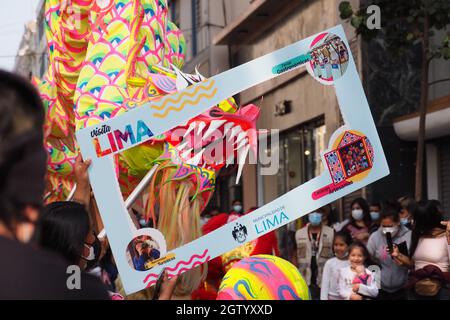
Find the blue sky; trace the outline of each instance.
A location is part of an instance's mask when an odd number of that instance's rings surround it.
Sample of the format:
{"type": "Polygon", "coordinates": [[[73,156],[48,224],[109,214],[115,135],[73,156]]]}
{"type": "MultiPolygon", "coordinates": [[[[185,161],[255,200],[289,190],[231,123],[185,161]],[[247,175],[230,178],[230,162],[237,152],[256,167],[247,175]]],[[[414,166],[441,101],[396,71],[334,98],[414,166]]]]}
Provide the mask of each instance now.
{"type": "Polygon", "coordinates": [[[19,45],[24,31],[25,22],[35,19],[36,15],[36,7],[40,0],[0,0],[0,68],[10,70],[12,70],[19,45]]]}

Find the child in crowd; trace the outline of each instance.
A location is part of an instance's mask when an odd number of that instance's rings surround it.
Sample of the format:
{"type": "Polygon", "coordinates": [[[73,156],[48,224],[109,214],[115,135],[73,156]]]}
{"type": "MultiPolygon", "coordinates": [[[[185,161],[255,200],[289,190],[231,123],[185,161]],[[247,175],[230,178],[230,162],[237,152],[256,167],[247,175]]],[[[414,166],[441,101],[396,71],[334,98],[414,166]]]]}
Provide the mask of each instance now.
{"type": "Polygon", "coordinates": [[[321,300],[342,300],[338,292],[338,287],[339,269],[349,266],[348,255],[348,250],[350,245],[352,241],[351,236],[347,233],[342,231],[335,234],[333,245],[333,250],[335,257],[328,260],[325,264],[323,272],[322,283],[320,297],[321,300]]]}
{"type": "Polygon", "coordinates": [[[375,278],[371,271],[366,268],[366,264],[370,258],[367,250],[363,243],[355,242],[349,247],[349,259],[350,265],[339,270],[338,290],[340,298],[348,300],[362,300],[370,298],[376,298],[378,294],[378,290],[375,278]],[[366,272],[361,272],[362,269],[366,272]]]}

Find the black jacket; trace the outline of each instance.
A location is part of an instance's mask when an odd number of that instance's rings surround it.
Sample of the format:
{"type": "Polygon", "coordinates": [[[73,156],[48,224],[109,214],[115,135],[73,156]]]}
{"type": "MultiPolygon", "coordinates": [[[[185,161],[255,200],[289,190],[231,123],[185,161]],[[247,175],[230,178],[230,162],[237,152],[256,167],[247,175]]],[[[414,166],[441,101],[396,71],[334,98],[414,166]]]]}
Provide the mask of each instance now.
{"type": "Polygon", "coordinates": [[[90,299],[109,299],[108,293],[100,280],[90,275],[81,272],[80,289],[69,290],[66,282],[73,273],[66,273],[68,265],[63,259],[54,253],[41,249],[34,248],[32,245],[26,245],[0,236],[0,299],[25,299],[54,300],[58,299],[62,300],[71,299],[83,300],[90,299]]]}

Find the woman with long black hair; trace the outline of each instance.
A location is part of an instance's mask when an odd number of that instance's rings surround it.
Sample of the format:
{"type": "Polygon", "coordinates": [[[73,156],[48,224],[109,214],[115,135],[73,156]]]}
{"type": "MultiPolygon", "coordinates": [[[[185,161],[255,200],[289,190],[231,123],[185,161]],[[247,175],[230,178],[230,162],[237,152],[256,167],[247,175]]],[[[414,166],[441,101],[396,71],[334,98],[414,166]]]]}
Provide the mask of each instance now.
{"type": "Polygon", "coordinates": [[[74,196],[74,201],[62,201],[51,203],[45,207],[40,218],[40,243],[42,247],[55,251],[61,255],[70,263],[76,265],[84,269],[93,267],[99,259],[101,254],[101,244],[94,231],[87,209],[90,203],[90,186],[88,174],[88,168],[91,162],[90,160],[83,161],[82,157],[79,155],[76,159],[74,167],[74,174],[77,186],[74,196]]]}
{"type": "Polygon", "coordinates": [[[65,201],[61,202],[55,202],[46,206],[41,216],[40,223],[41,231],[40,242],[41,246],[57,252],[61,255],[71,264],[77,265],[82,269],[86,269],[89,261],[91,266],[94,261],[98,260],[100,253],[101,246],[99,241],[95,235],[93,230],[90,226],[89,216],[87,211],[83,205],[76,202],[65,201]]]}
{"type": "Polygon", "coordinates": [[[366,245],[370,235],[369,228],[371,224],[370,211],[369,206],[366,200],[362,198],[357,198],[351,202],[351,213],[349,217],[349,222],[344,226],[342,230],[349,233],[354,241],[361,241],[366,245]]]}
{"type": "Polygon", "coordinates": [[[36,90],[27,80],[7,72],[0,70],[0,223],[0,251],[2,255],[0,266],[0,299],[41,299],[45,300],[54,299],[108,299],[108,293],[97,279],[84,274],[80,274],[81,289],[71,291],[67,285],[67,264],[58,255],[36,247],[33,242],[42,204],[42,200],[45,188],[46,152],[43,143],[43,130],[45,111],[44,107],[36,90]]]}
{"type": "Polygon", "coordinates": [[[435,200],[418,202],[412,214],[414,220],[411,241],[411,249],[408,257],[399,252],[395,247],[393,257],[398,263],[408,265],[414,269],[410,274],[409,281],[407,287],[410,288],[410,299],[421,299],[450,300],[450,244],[443,219],[443,215],[439,207],[439,203],[435,200]]]}

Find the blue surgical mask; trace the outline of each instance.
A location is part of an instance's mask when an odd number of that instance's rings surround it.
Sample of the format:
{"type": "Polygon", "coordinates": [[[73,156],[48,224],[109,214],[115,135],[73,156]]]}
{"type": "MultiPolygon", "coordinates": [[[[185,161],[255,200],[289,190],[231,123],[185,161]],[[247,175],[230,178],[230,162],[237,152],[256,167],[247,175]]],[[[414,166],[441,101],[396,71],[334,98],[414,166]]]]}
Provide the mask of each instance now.
{"type": "Polygon", "coordinates": [[[400,224],[403,225],[407,225],[409,223],[409,219],[407,218],[401,218],[400,220],[400,224]]]}
{"type": "Polygon", "coordinates": [[[317,212],[313,212],[308,215],[309,222],[310,222],[312,226],[319,226],[321,224],[322,218],[322,214],[317,212]]]}
{"type": "Polygon", "coordinates": [[[376,221],[379,220],[380,216],[380,213],[376,211],[371,211],[370,214],[372,221],[376,221]]]}
{"type": "Polygon", "coordinates": [[[88,256],[87,257],[83,256],[82,257],[83,259],[87,261],[91,261],[95,259],[95,254],[94,247],[86,244],[83,245],[87,248],[88,248],[89,252],[88,256]]]}

